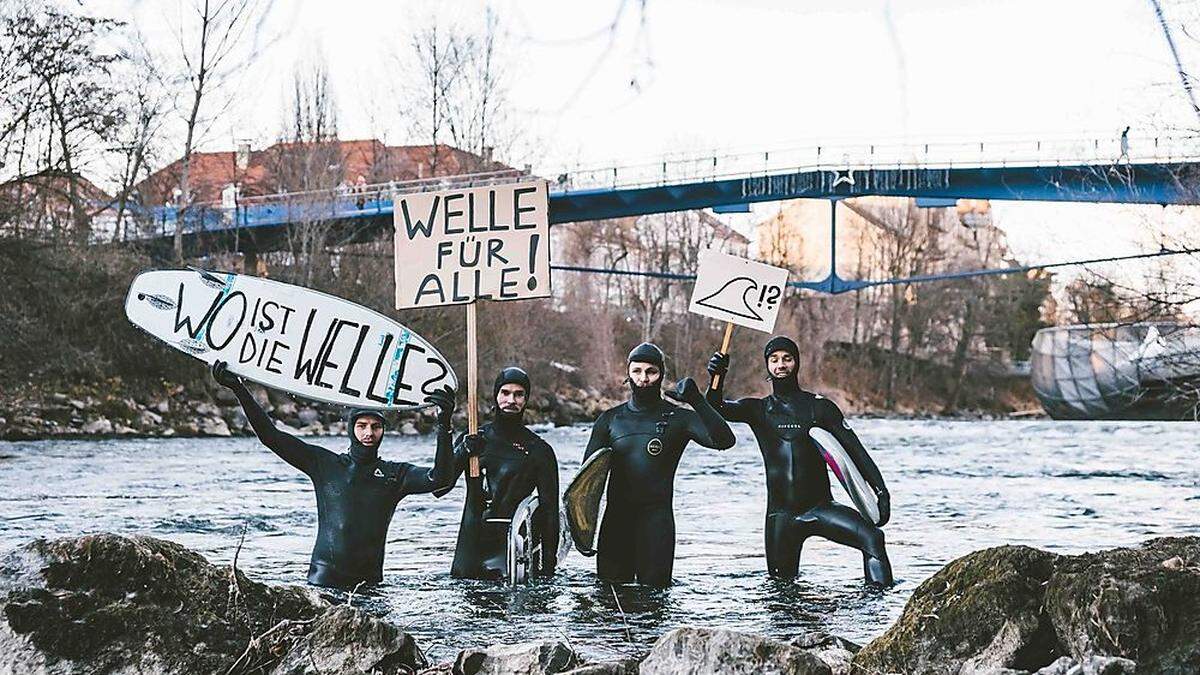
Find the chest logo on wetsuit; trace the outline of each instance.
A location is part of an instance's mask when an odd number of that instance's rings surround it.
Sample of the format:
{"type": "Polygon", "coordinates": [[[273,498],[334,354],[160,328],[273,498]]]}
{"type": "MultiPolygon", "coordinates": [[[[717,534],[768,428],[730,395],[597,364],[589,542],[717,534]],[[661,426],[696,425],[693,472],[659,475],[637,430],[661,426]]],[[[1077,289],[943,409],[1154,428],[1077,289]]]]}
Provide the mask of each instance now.
{"type": "Polygon", "coordinates": [[[663,449],[662,442],[659,438],[652,438],[647,442],[646,449],[647,453],[653,456],[658,456],[663,449]]]}
{"type": "Polygon", "coordinates": [[[381,478],[385,478],[386,480],[386,476],[383,473],[380,468],[376,467],[373,474],[376,477],[381,478]]]}

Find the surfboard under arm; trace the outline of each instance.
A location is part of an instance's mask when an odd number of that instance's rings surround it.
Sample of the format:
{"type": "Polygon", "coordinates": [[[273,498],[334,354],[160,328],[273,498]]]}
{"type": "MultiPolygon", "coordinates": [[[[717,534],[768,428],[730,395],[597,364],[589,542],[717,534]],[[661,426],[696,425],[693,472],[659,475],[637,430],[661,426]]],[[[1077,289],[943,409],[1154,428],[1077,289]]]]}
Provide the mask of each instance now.
{"type": "Polygon", "coordinates": [[[833,434],[826,430],[818,427],[813,427],[809,432],[826,462],[844,489],[858,511],[871,522],[879,526],[880,520],[878,500],[873,488],[863,475],[849,454],[833,434]]]}
{"type": "Polygon", "coordinates": [[[611,448],[602,448],[590,456],[583,464],[563,494],[563,501],[570,533],[577,549],[585,556],[595,556],[596,537],[599,527],[600,507],[607,483],[611,460],[611,448]]]}

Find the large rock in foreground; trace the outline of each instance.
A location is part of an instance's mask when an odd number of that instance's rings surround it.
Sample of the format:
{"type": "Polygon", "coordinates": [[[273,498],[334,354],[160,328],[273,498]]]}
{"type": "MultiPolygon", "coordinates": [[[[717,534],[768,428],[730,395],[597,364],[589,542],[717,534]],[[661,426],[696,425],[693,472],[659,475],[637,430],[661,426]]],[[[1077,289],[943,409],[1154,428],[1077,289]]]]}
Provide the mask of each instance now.
{"type": "Polygon", "coordinates": [[[641,675],[703,675],[714,673],[733,675],[743,674],[784,675],[831,675],[831,669],[824,661],[800,648],[778,640],[722,629],[684,627],[673,630],[660,637],[647,657],[642,661],[639,671],[641,675]]]}
{"type": "Polygon", "coordinates": [[[1046,590],[1045,605],[1063,652],[1080,661],[1085,655],[1096,654],[1124,657],[1136,662],[1140,673],[1200,673],[1200,537],[1153,539],[1136,548],[1124,548],[1062,558],[1046,590]]]}
{"type": "Polygon", "coordinates": [[[1200,537],[1154,539],[1137,548],[1123,548],[1076,556],[1061,556],[1022,546],[1006,546],[975,552],[950,563],[916,589],[899,620],[882,636],[869,644],[852,659],[857,673],[895,672],[955,675],[1004,671],[1034,671],[1051,666],[1063,656],[1078,664],[1107,662],[1111,668],[1124,668],[1125,658],[1136,663],[1139,672],[1200,673],[1200,537]]]}
{"type": "Polygon", "coordinates": [[[261,585],[230,568],[217,568],[197,554],[171,542],[150,538],[101,534],[70,539],[36,540],[16,550],[0,563],[0,673],[201,673],[406,673],[427,665],[411,637],[393,626],[346,606],[334,607],[307,588],[261,585]]]}
{"type": "Polygon", "coordinates": [[[575,667],[578,663],[578,658],[567,644],[556,641],[524,643],[511,645],[495,645],[480,649],[463,650],[458,656],[452,671],[453,675],[546,675],[565,672],[575,667]]]}

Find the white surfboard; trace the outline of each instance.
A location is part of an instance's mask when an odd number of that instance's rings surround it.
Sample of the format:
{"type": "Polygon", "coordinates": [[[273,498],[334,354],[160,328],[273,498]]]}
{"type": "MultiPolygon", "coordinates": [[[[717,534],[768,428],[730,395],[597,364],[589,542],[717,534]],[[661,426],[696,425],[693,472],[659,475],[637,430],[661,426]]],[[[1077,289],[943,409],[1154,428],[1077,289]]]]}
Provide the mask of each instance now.
{"type": "Polygon", "coordinates": [[[556,566],[562,563],[570,549],[570,537],[566,525],[565,515],[560,509],[560,530],[554,537],[540,536],[536,533],[534,520],[539,504],[538,496],[531,494],[518,505],[510,521],[507,545],[507,559],[508,582],[513,585],[528,581],[532,575],[540,573],[546,566],[546,559],[551,555],[555,556],[556,566]]]}
{"type": "Polygon", "coordinates": [[[206,363],[225,360],[231,372],[264,385],[318,401],[379,410],[409,410],[427,406],[425,396],[446,384],[457,389],[457,380],[447,360],[429,342],[411,330],[378,312],[318,291],[252,276],[197,270],[161,270],[141,273],[132,283],[124,305],[127,317],[133,324],[172,347],[206,363]]]}
{"type": "Polygon", "coordinates": [[[875,493],[869,483],[862,475],[857,466],[839,441],[828,431],[819,427],[812,427],[809,432],[810,437],[814,440],[823,457],[845,490],[858,511],[872,523],[878,525],[880,520],[878,501],[875,493]]]}

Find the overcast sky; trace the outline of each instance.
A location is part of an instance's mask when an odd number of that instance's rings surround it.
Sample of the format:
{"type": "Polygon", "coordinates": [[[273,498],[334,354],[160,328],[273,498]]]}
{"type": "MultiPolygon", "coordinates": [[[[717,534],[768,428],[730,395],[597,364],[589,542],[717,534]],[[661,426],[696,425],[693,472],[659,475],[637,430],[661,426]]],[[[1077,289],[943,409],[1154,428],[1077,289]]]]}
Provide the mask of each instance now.
{"type": "MultiPolygon", "coordinates": [[[[320,51],[326,56],[339,106],[339,128],[342,138],[381,136],[394,143],[413,140],[394,108],[395,53],[404,54],[413,30],[433,20],[479,26],[486,5],[496,13],[504,30],[511,106],[528,130],[527,160],[546,176],[567,167],[629,164],[670,152],[734,147],[766,149],[834,139],[864,142],[1078,137],[1114,139],[1127,124],[1133,137],[1186,132],[1200,126],[1185,96],[1150,0],[836,0],[748,0],[705,2],[675,0],[556,2],[536,0],[440,2],[278,0],[261,35],[278,37],[241,79],[241,96],[229,126],[216,128],[207,141],[212,149],[229,148],[241,137],[263,144],[274,138],[283,115],[285,86],[296,59],[320,51]]],[[[1157,207],[997,203],[996,212],[1018,255],[1037,261],[1132,251],[1148,226],[1170,216],[1157,207]]],[[[132,22],[163,48],[170,46],[171,1],[95,0],[89,5],[132,22]]],[[[1169,21],[1195,25],[1195,3],[1161,0],[1169,21]]],[[[1176,32],[1185,65],[1196,62],[1196,40],[1176,32]]],[[[755,206],[759,218],[778,206],[755,206]]]]}

